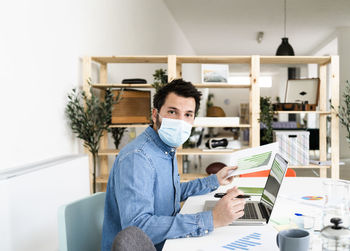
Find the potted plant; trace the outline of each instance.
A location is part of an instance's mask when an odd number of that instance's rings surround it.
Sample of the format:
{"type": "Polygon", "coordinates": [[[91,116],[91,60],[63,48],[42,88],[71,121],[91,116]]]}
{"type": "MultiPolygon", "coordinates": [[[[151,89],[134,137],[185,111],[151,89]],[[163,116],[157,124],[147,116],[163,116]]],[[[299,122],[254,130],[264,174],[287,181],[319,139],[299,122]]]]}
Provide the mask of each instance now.
{"type": "Polygon", "coordinates": [[[157,91],[166,84],[168,83],[168,75],[166,74],[166,70],[162,69],[157,69],[153,75],[154,79],[154,83],[152,85],[155,89],[157,91]]]}
{"type": "MultiPolygon", "coordinates": [[[[340,123],[345,127],[347,131],[347,135],[346,138],[349,144],[350,142],[350,85],[349,81],[346,81],[345,91],[344,91],[343,95],[342,95],[344,99],[343,101],[344,103],[338,107],[338,111],[337,115],[339,118],[340,123]]],[[[335,109],[331,104],[332,109],[334,109],[335,111],[335,109]]]]}
{"type": "MultiPolygon", "coordinates": [[[[115,148],[118,149],[119,147],[120,142],[124,133],[126,129],[126,127],[113,127],[108,130],[111,132],[114,142],[115,148]]],[[[117,104],[122,98],[122,97],[124,90],[125,89],[121,89],[118,93],[115,99],[115,101],[113,101],[113,104],[117,104]]],[[[111,120],[109,123],[111,124],[111,120]]]]}
{"type": "Polygon", "coordinates": [[[262,142],[267,144],[273,142],[273,137],[272,133],[273,133],[272,127],[273,115],[274,115],[273,108],[271,100],[271,97],[260,97],[260,117],[259,122],[263,124],[263,131],[261,139],[261,143],[262,142]]]}
{"type": "Polygon", "coordinates": [[[109,89],[106,88],[104,100],[100,100],[92,91],[90,86],[90,97],[83,91],[78,91],[74,88],[68,96],[68,103],[66,107],[66,114],[69,120],[70,127],[79,139],[83,140],[85,146],[92,155],[93,161],[93,193],[96,193],[96,176],[97,154],[99,150],[99,143],[104,131],[108,130],[111,119],[111,112],[113,99],[113,95],[109,89]]]}

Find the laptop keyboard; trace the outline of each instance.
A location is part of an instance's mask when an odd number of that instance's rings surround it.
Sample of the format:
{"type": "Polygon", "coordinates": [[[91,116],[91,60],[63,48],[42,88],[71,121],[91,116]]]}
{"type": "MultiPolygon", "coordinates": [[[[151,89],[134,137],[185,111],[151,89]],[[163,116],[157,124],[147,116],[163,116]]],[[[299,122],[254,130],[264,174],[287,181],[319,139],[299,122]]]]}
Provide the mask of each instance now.
{"type": "Polygon", "coordinates": [[[259,203],[258,206],[259,204],[259,208],[263,218],[266,219],[268,219],[269,214],[270,216],[271,211],[269,210],[270,213],[267,212],[266,207],[262,204],[264,203],[259,203]]]}
{"type": "MultiPolygon", "coordinates": [[[[258,219],[258,214],[256,211],[256,209],[253,203],[246,203],[244,209],[244,215],[239,219],[258,219]]],[[[266,219],[268,219],[268,217],[271,213],[271,211],[269,208],[267,212],[267,210],[263,203],[258,203],[259,208],[263,218],[266,219]]]]}
{"type": "Polygon", "coordinates": [[[255,207],[253,203],[246,203],[244,209],[244,215],[239,219],[258,219],[258,215],[256,211],[255,207]]]}

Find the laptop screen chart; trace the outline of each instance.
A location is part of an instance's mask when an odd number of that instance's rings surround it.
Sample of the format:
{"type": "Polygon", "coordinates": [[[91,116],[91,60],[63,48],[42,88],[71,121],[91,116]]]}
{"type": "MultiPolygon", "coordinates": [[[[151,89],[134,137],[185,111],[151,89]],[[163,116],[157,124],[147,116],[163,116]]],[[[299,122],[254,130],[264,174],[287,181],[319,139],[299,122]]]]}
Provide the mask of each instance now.
{"type": "Polygon", "coordinates": [[[276,154],[276,155],[272,164],[271,170],[267,181],[265,187],[264,191],[262,195],[261,201],[268,205],[272,208],[274,204],[280,187],[286,170],[288,165],[287,164],[283,158],[276,154]]]}
{"type": "Polygon", "coordinates": [[[262,237],[260,233],[252,233],[237,240],[233,242],[231,242],[221,247],[227,250],[249,250],[253,247],[257,246],[262,245],[261,238],[262,237]]]}

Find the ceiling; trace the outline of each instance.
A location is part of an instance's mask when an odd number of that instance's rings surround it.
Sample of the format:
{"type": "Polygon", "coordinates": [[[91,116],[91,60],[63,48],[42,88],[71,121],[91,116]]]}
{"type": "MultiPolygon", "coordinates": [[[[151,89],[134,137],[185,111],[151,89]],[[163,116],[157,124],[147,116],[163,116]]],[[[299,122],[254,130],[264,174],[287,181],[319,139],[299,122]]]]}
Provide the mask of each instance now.
{"type": "MultiPolygon", "coordinates": [[[[163,0],[195,51],[199,55],[274,55],[284,35],[284,0],[163,0]],[[262,42],[258,43],[256,38],[259,31],[264,31],[264,36],[262,42]]],[[[350,27],[350,0],[287,0],[287,12],[286,33],[290,43],[293,47],[296,55],[308,55],[335,32],[337,27],[350,27]]]]}

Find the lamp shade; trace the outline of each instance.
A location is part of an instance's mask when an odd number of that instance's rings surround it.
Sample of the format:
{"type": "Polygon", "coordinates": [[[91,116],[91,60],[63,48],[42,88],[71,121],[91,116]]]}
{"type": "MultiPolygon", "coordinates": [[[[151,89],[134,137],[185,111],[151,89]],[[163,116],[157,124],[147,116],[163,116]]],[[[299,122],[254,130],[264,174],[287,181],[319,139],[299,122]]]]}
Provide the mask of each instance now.
{"type": "Polygon", "coordinates": [[[278,48],[276,52],[276,56],[295,56],[294,51],[291,45],[289,44],[288,39],[287,37],[283,37],[282,40],[282,42],[278,48]]]}

